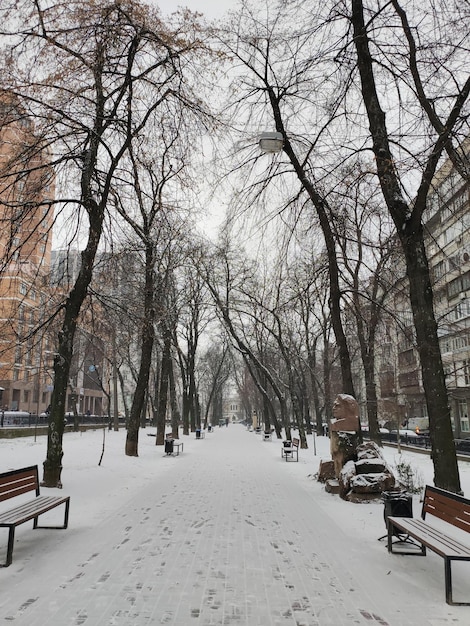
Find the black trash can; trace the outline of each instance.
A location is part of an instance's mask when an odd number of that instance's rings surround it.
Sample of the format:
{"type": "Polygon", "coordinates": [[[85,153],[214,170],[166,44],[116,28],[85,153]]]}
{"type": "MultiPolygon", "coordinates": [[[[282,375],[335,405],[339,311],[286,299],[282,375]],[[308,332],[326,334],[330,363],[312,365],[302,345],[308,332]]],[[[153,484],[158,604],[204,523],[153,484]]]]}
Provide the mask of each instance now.
{"type": "MultiPolygon", "coordinates": [[[[382,493],[382,497],[384,504],[384,521],[388,532],[388,516],[397,517],[404,517],[413,518],[412,502],[412,495],[402,489],[401,491],[385,491],[382,493]]],[[[393,534],[397,536],[402,533],[395,527],[393,527],[393,534]]]]}
{"type": "Polygon", "coordinates": [[[196,432],[196,439],[200,439],[201,437],[201,429],[196,429],[195,434],[196,432]]]}
{"type": "Polygon", "coordinates": [[[212,425],[210,424],[209,423],[207,428],[208,432],[212,432],[212,425]]]}
{"type": "Polygon", "coordinates": [[[173,453],[173,448],[174,440],[170,438],[167,438],[165,441],[165,453],[168,455],[173,453]]]}

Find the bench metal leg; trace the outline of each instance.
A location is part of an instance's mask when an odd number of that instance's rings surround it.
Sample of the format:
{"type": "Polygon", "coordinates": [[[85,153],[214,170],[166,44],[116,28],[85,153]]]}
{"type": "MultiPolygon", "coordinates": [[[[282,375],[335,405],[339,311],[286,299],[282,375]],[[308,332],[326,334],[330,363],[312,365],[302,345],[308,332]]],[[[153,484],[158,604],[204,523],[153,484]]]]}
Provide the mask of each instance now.
{"type": "Polygon", "coordinates": [[[452,598],[452,584],[451,563],[452,559],[448,558],[444,558],[445,564],[445,590],[446,600],[447,604],[457,606],[470,606],[470,602],[454,602],[452,598]]]}
{"type": "Polygon", "coordinates": [[[451,566],[451,562],[449,558],[445,558],[445,588],[446,602],[451,605],[452,604],[452,593],[451,566]]]}
{"type": "Polygon", "coordinates": [[[8,545],[7,550],[7,555],[5,564],[0,564],[0,567],[7,567],[11,565],[12,561],[12,556],[14,544],[15,528],[15,526],[11,526],[9,529],[8,545]]]}
{"type": "Polygon", "coordinates": [[[404,532],[400,533],[398,527],[397,529],[398,533],[395,535],[394,528],[396,528],[393,524],[387,520],[387,544],[388,552],[399,555],[426,556],[426,546],[414,540],[414,539],[404,532]],[[405,551],[401,550],[394,552],[393,547],[394,544],[410,544],[419,548],[419,551],[415,550],[411,551],[405,551]],[[394,536],[398,538],[394,541],[393,541],[394,536]]]}
{"type": "Polygon", "coordinates": [[[65,503],[64,524],[61,526],[40,526],[38,523],[38,518],[39,516],[34,518],[33,525],[34,529],[38,528],[45,529],[66,529],[68,526],[69,510],[70,504],[70,500],[68,499],[65,503]]]}

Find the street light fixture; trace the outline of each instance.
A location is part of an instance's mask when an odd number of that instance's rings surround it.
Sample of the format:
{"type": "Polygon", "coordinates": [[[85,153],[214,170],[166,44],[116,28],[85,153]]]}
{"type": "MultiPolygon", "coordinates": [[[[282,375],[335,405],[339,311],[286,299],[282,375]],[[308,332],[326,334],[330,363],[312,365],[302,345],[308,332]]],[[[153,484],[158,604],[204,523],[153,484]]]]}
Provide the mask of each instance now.
{"type": "Polygon", "coordinates": [[[277,153],[282,151],[284,143],[282,133],[278,132],[272,132],[266,131],[261,134],[259,141],[259,146],[262,152],[267,153],[277,153]]]}

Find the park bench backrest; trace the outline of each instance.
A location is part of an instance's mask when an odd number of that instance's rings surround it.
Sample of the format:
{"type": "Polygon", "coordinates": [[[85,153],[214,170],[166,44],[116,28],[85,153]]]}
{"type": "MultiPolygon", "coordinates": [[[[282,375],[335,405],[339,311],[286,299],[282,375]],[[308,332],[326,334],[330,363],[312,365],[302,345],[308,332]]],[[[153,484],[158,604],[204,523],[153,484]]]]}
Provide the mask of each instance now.
{"type": "Polygon", "coordinates": [[[467,532],[470,532],[470,500],[456,494],[431,486],[426,486],[421,518],[424,519],[426,514],[432,515],[450,524],[467,532]]]}
{"type": "Polygon", "coordinates": [[[30,491],[35,491],[37,497],[40,493],[38,475],[38,465],[29,467],[0,474],[0,502],[1,502],[30,491]]]}

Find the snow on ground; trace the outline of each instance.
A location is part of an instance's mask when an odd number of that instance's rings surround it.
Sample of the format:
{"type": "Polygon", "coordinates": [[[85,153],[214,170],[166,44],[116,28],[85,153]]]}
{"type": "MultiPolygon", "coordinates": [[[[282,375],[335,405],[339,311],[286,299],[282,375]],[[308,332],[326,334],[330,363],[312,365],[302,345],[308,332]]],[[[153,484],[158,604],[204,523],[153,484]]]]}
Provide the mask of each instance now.
{"type": "MultiPolygon", "coordinates": [[[[209,446],[231,446],[231,432],[238,447],[246,441],[259,456],[259,472],[269,471],[267,464],[270,456],[273,469],[282,468],[283,481],[285,475],[312,498],[331,521],[331,533],[337,532],[336,525],[354,542],[374,546],[373,563],[389,558],[383,541],[382,553],[374,550],[378,539],[385,534],[382,503],[350,504],[327,492],[316,479],[320,459],[329,459],[329,438],[308,436],[309,450],[300,450],[298,463],[281,461],[279,441],[263,442],[261,436],[246,431],[240,424],[207,433],[205,440],[196,440],[194,434],[183,436],[184,450],[181,456],[165,457],[162,447],[155,447],[155,438],[147,435],[148,431],[140,431],[139,457],[125,457],[125,430],[119,432],[98,430],[79,433],[66,433],[64,439],[63,490],[43,489],[43,493],[71,495],[70,525],[67,531],[40,531],[44,533],[77,533],[77,541],[83,540],[84,533],[92,532],[94,526],[108,524],[111,533],[118,512],[122,512],[135,501],[137,493],[155,485],[167,485],[170,492],[177,487],[173,483],[177,464],[193,474],[209,459],[219,459],[211,470],[215,474],[221,470],[234,473],[233,467],[221,468],[225,457],[207,456],[209,446]],[[104,447],[102,464],[98,465],[104,447]]],[[[24,587],[39,588],[37,578],[47,572],[56,580],[69,576],[69,564],[61,551],[54,549],[54,540],[43,536],[35,545],[30,535],[34,535],[28,523],[18,528],[12,566],[0,570],[0,620],[20,626],[33,624],[25,606],[24,587]],[[23,606],[15,613],[10,612],[16,598],[23,606]],[[47,540],[47,552],[39,545],[47,540]]],[[[434,598],[440,614],[435,621],[426,620],[421,624],[470,624],[470,609],[466,607],[449,607],[445,605],[443,560],[433,555],[434,561],[431,566],[418,564],[427,562],[430,557],[414,560],[404,572],[408,589],[403,591],[407,601],[427,585],[427,575],[439,578],[439,597],[434,598]]],[[[0,439],[0,472],[38,464],[41,477],[46,451],[46,437],[0,439]]],[[[396,449],[385,447],[383,453],[391,466],[404,462],[410,464],[421,484],[433,484],[433,467],[428,455],[406,451],[399,455],[396,449]]],[[[48,626],[115,624],[136,625],[151,623],[192,624],[232,624],[228,618],[173,621],[169,612],[151,621],[100,621],[94,618],[71,621],[49,621],[48,626]]],[[[292,624],[287,621],[276,621],[275,617],[251,621],[238,617],[238,626],[292,624]]],[[[470,463],[459,462],[462,487],[466,495],[470,495],[470,463]]],[[[364,562],[355,564],[359,580],[370,574],[366,570],[374,564],[368,561],[368,554],[364,553],[364,562]]],[[[0,529],[0,559],[4,559],[6,548],[6,529],[0,529]]],[[[370,620],[392,626],[411,623],[407,621],[384,621],[373,615],[370,620]]],[[[177,526],[178,506],[169,514],[169,526],[177,526]]],[[[415,495],[413,504],[415,517],[420,513],[419,496],[415,495]]],[[[332,619],[313,621],[308,624],[336,624],[332,619]]],[[[201,485],[201,490],[210,492],[210,485],[201,485]]],[[[250,498],[249,491],[243,491],[243,499],[250,498]]],[[[238,479],[243,490],[245,476],[238,479]]],[[[200,614],[191,608],[193,617],[200,614]]],[[[328,538],[328,527],[322,529],[328,538]]],[[[364,623],[352,619],[350,623],[364,623]]],[[[307,624],[297,619],[296,624],[307,624]]]]}

